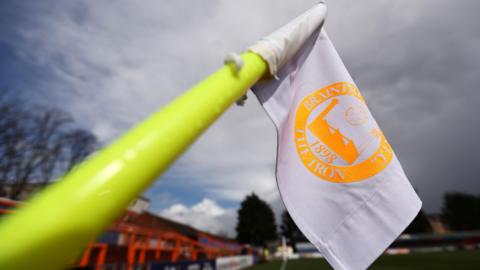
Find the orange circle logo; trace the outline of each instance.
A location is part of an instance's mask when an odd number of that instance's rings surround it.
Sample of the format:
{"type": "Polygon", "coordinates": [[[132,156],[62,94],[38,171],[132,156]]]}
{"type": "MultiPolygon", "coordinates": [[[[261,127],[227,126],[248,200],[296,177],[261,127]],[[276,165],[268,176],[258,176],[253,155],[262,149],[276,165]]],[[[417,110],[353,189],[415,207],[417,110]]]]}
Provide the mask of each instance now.
{"type": "Polygon", "coordinates": [[[354,84],[346,82],[339,82],[316,91],[305,97],[298,106],[295,117],[294,136],[297,152],[304,166],[312,173],[322,179],[330,182],[345,183],[361,181],[373,176],[386,168],[393,156],[393,151],[377,124],[369,112],[365,102],[358,89],[354,84]]]}

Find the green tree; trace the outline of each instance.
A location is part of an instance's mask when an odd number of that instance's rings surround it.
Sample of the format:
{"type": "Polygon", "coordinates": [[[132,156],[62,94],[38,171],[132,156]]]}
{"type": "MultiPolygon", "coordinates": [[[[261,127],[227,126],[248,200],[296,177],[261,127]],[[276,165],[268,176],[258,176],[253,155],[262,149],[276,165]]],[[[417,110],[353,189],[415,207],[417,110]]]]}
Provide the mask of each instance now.
{"type": "Polygon", "coordinates": [[[405,229],[404,233],[413,234],[426,233],[430,233],[432,232],[432,228],[427,216],[423,209],[419,211],[419,212],[410,225],[405,229]]]}
{"type": "Polygon", "coordinates": [[[299,229],[293,220],[288,212],[289,211],[284,210],[281,217],[281,221],[282,223],[280,227],[281,233],[287,240],[287,243],[292,246],[295,251],[296,247],[296,243],[301,242],[307,241],[307,240],[303,234],[299,229]]]}
{"type": "Polygon", "coordinates": [[[264,201],[259,198],[256,194],[252,193],[245,198],[241,203],[240,209],[238,211],[238,219],[236,228],[237,236],[237,240],[242,243],[250,244],[256,246],[265,246],[267,241],[277,239],[277,233],[274,214],[270,206],[264,201]]]}
{"type": "Polygon", "coordinates": [[[480,229],[480,196],[473,195],[461,193],[445,193],[442,211],[442,217],[448,225],[451,230],[476,230],[480,229]]]}

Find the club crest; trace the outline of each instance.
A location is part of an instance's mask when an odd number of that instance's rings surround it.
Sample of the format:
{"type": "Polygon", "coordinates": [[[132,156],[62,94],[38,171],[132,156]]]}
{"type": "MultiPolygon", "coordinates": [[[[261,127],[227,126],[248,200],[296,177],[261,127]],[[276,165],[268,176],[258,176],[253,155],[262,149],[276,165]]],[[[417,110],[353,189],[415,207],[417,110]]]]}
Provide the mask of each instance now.
{"type": "Polygon", "coordinates": [[[377,124],[369,112],[366,103],[357,87],[352,83],[340,82],[318,90],[305,97],[298,106],[295,117],[294,135],[296,148],[300,159],[304,166],[312,173],[322,179],[333,182],[345,183],[365,180],[383,170],[390,162],[393,156],[393,151],[377,124]]]}

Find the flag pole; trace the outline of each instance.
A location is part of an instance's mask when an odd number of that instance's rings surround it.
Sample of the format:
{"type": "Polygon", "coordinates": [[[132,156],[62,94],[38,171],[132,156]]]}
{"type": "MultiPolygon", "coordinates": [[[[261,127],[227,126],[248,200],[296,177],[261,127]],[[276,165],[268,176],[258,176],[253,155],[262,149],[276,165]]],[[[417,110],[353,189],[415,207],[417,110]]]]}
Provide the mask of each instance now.
{"type": "Polygon", "coordinates": [[[123,212],[130,202],[140,194],[182,154],[227,108],[244,95],[246,91],[272,68],[267,56],[253,50],[240,55],[244,65],[238,71],[230,65],[224,66],[130,131],[118,140],[86,160],[61,179],[45,189],[11,215],[4,217],[0,224],[0,269],[62,269],[74,263],[87,243],[94,240],[117,217],[123,212]]]}

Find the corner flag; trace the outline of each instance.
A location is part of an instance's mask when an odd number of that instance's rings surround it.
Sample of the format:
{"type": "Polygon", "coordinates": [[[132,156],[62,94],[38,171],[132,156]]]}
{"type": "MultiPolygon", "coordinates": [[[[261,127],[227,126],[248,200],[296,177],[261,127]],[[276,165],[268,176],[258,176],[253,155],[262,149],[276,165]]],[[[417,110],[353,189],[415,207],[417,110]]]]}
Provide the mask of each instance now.
{"type": "MultiPolygon", "coordinates": [[[[282,67],[277,74],[278,78],[256,84],[253,90],[276,126],[278,134],[277,180],[281,195],[287,209],[302,232],[318,249],[335,269],[365,269],[390,245],[415,217],[421,207],[421,202],[406,177],[390,145],[371,114],[362,95],[349,74],[324,30],[316,30],[302,46],[299,52],[282,67]]],[[[259,53],[270,46],[278,47],[274,40],[266,40],[260,46],[254,45],[249,50],[259,53]]],[[[270,63],[268,54],[264,59],[270,63]]]]}

